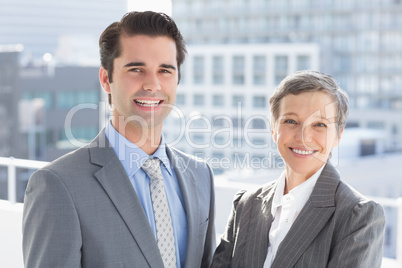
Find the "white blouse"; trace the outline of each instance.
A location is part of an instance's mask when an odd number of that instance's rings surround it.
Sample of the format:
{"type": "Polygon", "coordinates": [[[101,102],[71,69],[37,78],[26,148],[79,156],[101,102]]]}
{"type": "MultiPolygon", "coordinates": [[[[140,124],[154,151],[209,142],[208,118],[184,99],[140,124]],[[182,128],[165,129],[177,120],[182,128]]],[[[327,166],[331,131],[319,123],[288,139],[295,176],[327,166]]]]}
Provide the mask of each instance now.
{"type": "Polygon", "coordinates": [[[309,198],[318,179],[325,165],[323,165],[317,172],[304,182],[293,189],[287,194],[283,196],[286,180],[285,182],[286,176],[285,171],[280,175],[274,195],[271,209],[271,213],[274,219],[269,232],[269,245],[267,255],[263,268],[270,268],[278,250],[279,246],[290,229],[297,217],[309,198]]]}

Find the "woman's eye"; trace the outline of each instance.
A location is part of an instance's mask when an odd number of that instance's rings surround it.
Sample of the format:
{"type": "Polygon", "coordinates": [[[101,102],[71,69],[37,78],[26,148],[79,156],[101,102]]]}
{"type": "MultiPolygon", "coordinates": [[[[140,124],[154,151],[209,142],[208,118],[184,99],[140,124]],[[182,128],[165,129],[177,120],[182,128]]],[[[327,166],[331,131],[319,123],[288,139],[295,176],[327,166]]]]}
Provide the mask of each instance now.
{"type": "Polygon", "coordinates": [[[284,121],[284,123],[291,124],[296,124],[296,121],[291,119],[288,119],[284,121]]]}
{"type": "Polygon", "coordinates": [[[326,124],[322,123],[316,123],[315,125],[318,127],[326,127],[326,124]]]}

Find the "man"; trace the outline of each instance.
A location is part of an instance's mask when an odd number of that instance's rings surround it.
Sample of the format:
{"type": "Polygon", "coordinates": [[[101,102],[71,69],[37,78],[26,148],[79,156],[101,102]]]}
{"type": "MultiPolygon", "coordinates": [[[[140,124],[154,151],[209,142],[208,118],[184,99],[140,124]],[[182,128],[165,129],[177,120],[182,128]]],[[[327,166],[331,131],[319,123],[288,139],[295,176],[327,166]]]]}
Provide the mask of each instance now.
{"type": "Polygon", "coordinates": [[[101,85],[109,95],[109,101],[113,108],[111,121],[90,144],[62,157],[32,175],[26,190],[23,220],[23,248],[25,267],[36,267],[206,267],[210,265],[215,245],[213,176],[210,168],[203,162],[165,145],[162,133],[163,121],[169,113],[175,101],[180,68],[186,53],[184,42],[174,22],[167,15],[148,11],[127,13],[121,20],[110,25],[102,34],[99,41],[101,58],[100,79],[101,85]]]}

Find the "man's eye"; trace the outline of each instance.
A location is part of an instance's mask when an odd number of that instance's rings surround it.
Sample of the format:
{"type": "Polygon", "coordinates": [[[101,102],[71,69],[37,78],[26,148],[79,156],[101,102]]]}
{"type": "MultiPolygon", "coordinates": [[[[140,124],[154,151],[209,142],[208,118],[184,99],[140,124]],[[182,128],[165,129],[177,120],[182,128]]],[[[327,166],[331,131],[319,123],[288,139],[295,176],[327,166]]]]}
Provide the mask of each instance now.
{"type": "Polygon", "coordinates": [[[169,70],[163,69],[159,72],[164,73],[171,73],[169,70]]]}
{"type": "Polygon", "coordinates": [[[138,72],[142,71],[138,68],[133,68],[129,70],[132,72],[138,72]]]}
{"type": "Polygon", "coordinates": [[[326,124],[322,123],[316,123],[315,125],[318,127],[326,127],[326,124]]]}

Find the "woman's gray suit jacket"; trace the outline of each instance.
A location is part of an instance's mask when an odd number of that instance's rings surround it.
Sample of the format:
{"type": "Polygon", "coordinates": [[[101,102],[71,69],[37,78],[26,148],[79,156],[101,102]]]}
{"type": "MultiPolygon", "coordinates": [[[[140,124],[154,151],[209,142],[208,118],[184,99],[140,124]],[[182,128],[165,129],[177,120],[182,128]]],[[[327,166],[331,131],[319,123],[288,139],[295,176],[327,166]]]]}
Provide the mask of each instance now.
{"type": "MultiPolygon", "coordinates": [[[[279,247],[275,258],[272,264],[271,268],[326,268],[380,268],[382,259],[385,221],[384,211],[380,205],[367,199],[340,180],[339,174],[331,164],[327,163],[318,180],[309,199],[279,247]]],[[[263,267],[269,243],[269,232],[272,221],[271,208],[276,182],[273,182],[255,191],[247,192],[241,192],[236,196],[232,213],[226,231],[214,255],[212,267],[243,267],[252,268],[263,267]]]]}

